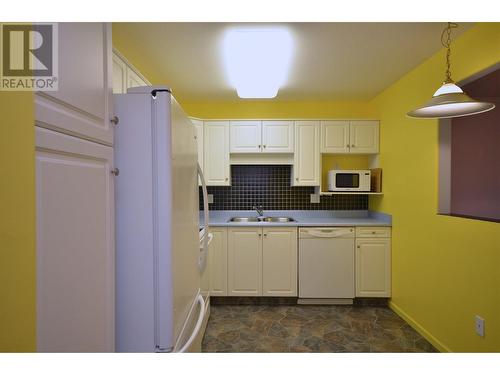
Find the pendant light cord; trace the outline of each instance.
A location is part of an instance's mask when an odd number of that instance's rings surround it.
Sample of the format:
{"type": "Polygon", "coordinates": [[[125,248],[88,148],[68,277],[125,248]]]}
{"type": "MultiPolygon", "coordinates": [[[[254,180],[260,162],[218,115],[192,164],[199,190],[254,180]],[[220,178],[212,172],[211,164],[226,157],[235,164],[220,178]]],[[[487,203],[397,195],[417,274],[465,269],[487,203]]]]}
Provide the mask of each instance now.
{"type": "Polygon", "coordinates": [[[446,67],[447,65],[446,73],[446,77],[444,83],[454,83],[454,82],[451,77],[450,60],[451,50],[450,45],[451,47],[451,32],[453,28],[458,28],[458,24],[456,23],[448,22],[447,26],[443,31],[441,37],[441,42],[444,47],[447,48],[446,59],[446,67]],[[445,33],[446,35],[446,40],[445,37],[445,33]]]}

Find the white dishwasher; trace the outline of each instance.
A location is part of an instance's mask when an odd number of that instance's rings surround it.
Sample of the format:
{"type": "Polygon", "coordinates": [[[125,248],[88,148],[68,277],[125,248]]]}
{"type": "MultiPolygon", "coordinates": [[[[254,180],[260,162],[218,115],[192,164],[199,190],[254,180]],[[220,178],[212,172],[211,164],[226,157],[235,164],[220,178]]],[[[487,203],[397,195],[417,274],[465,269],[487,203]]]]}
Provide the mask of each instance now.
{"type": "Polygon", "coordinates": [[[299,257],[298,261],[299,267],[299,303],[304,304],[351,304],[355,295],[355,277],[354,273],[355,265],[355,232],[353,227],[313,227],[309,228],[301,227],[299,231],[299,257]]]}

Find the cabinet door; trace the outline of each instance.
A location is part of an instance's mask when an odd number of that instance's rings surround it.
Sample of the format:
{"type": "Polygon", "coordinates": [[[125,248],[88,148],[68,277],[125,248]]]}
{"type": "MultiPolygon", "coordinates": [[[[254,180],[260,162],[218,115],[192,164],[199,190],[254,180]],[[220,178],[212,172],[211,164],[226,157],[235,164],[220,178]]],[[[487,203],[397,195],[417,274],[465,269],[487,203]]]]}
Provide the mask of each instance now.
{"type": "Polygon", "coordinates": [[[210,228],[210,232],[213,236],[209,248],[209,263],[210,285],[210,296],[227,296],[227,256],[228,258],[227,249],[227,228],[210,228]]]}
{"type": "Polygon", "coordinates": [[[263,296],[297,296],[297,228],[283,228],[263,229],[263,296]]]}
{"type": "Polygon", "coordinates": [[[112,64],[111,41],[111,25],[102,23],[59,23],[59,90],[54,92],[38,92],[35,96],[36,125],[109,145],[113,144],[113,126],[110,120],[113,115],[112,108],[112,64]]]}
{"type": "Polygon", "coordinates": [[[127,89],[130,88],[135,87],[146,86],[149,84],[139,76],[134,70],[129,67],[127,67],[127,89]]]}
{"type": "Polygon", "coordinates": [[[229,137],[229,121],[206,121],[204,124],[204,175],[206,184],[213,186],[230,186],[229,137]]]}
{"type": "Polygon", "coordinates": [[[349,153],[349,121],[321,121],[321,153],[349,153]]]}
{"type": "MultiPolygon", "coordinates": [[[[203,138],[204,132],[203,125],[203,121],[195,119],[191,119],[191,121],[194,125],[196,130],[197,150],[198,159],[198,163],[202,169],[203,171],[203,156],[204,158],[203,151],[203,138]]],[[[198,185],[201,186],[201,181],[202,180],[198,179],[198,185]]]]}
{"type": "Polygon", "coordinates": [[[126,93],[126,88],[127,90],[126,84],[127,74],[126,76],[127,67],[124,61],[119,57],[114,52],[112,57],[113,63],[113,94],[119,94],[126,93]]]}
{"type": "Polygon", "coordinates": [[[357,153],[362,154],[379,153],[379,121],[350,121],[350,153],[357,153]]]}
{"type": "Polygon", "coordinates": [[[320,127],[318,121],[295,121],[295,146],[293,172],[293,186],[320,186],[320,152],[319,148],[320,144],[319,140],[320,136],[320,127]]]}
{"type": "Polygon", "coordinates": [[[258,228],[230,228],[228,231],[228,296],[258,296],[262,295],[262,229],[258,228]]]}
{"type": "Polygon", "coordinates": [[[262,148],[261,135],[261,121],[230,121],[230,153],[252,153],[261,152],[262,148]]]}
{"type": "Polygon", "coordinates": [[[294,149],[294,132],[293,121],[262,121],[262,148],[263,152],[274,153],[293,153],[294,149]]]}
{"type": "Polygon", "coordinates": [[[356,239],[356,297],[390,297],[391,293],[391,240],[388,238],[363,238],[361,239],[356,239]]]}
{"type": "Polygon", "coordinates": [[[36,127],[36,159],[37,249],[37,350],[41,352],[114,352],[114,302],[115,298],[114,281],[114,176],[110,173],[113,166],[113,148],[46,129],[36,127]]]}

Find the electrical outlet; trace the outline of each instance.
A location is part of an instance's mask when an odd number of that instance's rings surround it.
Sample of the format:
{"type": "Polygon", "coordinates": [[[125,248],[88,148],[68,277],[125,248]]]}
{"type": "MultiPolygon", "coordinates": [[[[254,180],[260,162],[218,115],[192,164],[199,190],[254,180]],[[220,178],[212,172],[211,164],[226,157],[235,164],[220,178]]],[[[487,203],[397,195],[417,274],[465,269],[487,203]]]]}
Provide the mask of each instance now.
{"type": "Polygon", "coordinates": [[[210,204],[214,203],[213,202],[213,194],[207,194],[208,202],[210,204]]]}
{"type": "Polygon", "coordinates": [[[478,335],[482,337],[484,337],[485,333],[484,331],[485,329],[485,323],[484,319],[477,315],[475,317],[475,330],[478,335]]]}
{"type": "Polygon", "coordinates": [[[310,194],[310,203],[320,203],[320,195],[318,194],[310,194]]]}

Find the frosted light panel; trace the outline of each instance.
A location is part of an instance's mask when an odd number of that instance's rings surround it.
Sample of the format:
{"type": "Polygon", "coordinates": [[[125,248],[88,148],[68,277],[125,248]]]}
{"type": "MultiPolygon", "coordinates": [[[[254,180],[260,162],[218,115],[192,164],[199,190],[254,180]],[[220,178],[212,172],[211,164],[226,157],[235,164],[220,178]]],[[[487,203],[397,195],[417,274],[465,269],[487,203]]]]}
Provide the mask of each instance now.
{"type": "Polygon", "coordinates": [[[227,32],[224,39],[223,48],[224,62],[228,79],[231,85],[235,87],[240,98],[274,98],[288,77],[293,46],[292,37],[286,29],[232,29],[227,32]]]}

